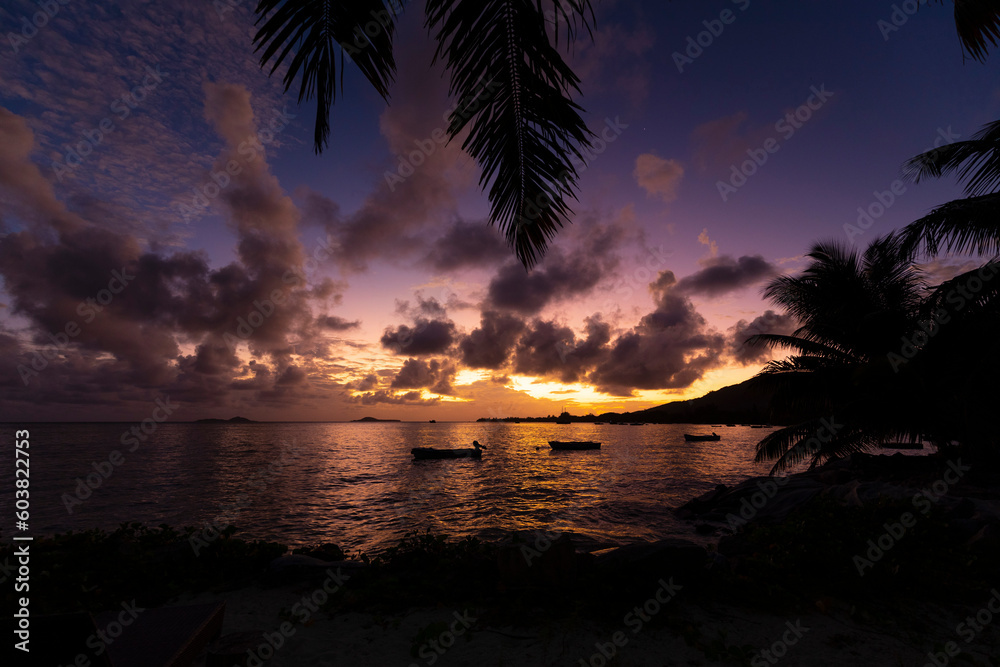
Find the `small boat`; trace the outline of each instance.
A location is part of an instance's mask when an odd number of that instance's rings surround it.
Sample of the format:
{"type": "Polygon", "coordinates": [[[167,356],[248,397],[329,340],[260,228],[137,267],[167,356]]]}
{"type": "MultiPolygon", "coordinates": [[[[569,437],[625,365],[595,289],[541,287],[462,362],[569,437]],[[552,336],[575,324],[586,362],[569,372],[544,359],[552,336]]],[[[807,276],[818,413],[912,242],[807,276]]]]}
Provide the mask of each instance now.
{"type": "Polygon", "coordinates": [[[474,448],[450,449],[438,449],[426,447],[411,448],[411,453],[415,460],[444,459],[467,458],[473,458],[477,459],[481,458],[483,448],[477,441],[473,441],[474,448]]]}
{"type": "Polygon", "coordinates": [[[549,444],[552,450],[589,450],[600,449],[601,443],[592,441],[549,441],[549,444]]]}
{"type": "Polygon", "coordinates": [[[726,424],[727,427],[734,427],[737,425],[733,424],[726,424]]]}
{"type": "Polygon", "coordinates": [[[685,441],[693,442],[702,441],[719,441],[722,437],[714,432],[710,435],[706,435],[684,434],[685,441]]]}

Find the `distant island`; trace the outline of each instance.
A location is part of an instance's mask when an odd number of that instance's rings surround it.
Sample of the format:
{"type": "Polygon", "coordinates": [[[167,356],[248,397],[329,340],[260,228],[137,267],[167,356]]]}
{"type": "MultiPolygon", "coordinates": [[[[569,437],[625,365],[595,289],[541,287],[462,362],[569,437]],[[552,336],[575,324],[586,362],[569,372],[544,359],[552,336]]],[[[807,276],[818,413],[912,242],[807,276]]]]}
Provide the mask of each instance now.
{"type": "Polygon", "coordinates": [[[775,403],[773,386],[762,381],[761,377],[755,377],[740,383],[712,391],[699,398],[673,402],[636,412],[591,414],[579,416],[563,412],[560,416],[530,417],[481,418],[478,422],[543,422],[567,424],[572,423],[657,423],[722,424],[728,423],[749,424],[788,424],[802,421],[809,416],[796,409],[775,403]]]}
{"type": "Polygon", "coordinates": [[[255,421],[244,417],[237,416],[226,420],[227,419],[214,418],[198,419],[193,423],[259,423],[255,421]]]}
{"type": "Polygon", "coordinates": [[[399,422],[399,419],[382,419],[371,417],[370,416],[354,420],[352,420],[352,423],[359,422],[399,422]]]}

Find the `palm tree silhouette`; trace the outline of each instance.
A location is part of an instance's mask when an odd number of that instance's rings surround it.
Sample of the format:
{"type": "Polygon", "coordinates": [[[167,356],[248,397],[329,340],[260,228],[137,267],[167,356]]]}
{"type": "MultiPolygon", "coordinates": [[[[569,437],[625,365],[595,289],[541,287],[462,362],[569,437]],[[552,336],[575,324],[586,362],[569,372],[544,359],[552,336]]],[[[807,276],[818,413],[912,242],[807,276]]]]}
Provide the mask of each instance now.
{"type": "Polygon", "coordinates": [[[775,400],[816,417],[769,434],[757,445],[755,461],[775,461],[771,474],[808,459],[812,465],[893,442],[918,442],[925,438],[941,448],[955,446],[982,460],[1000,451],[994,425],[996,377],[1000,377],[1000,262],[989,265],[993,278],[971,282],[972,271],[934,287],[912,263],[899,236],[891,235],[875,239],[862,254],[835,243],[817,243],[807,255],[812,261],[801,275],[777,277],[766,286],[764,296],[797,318],[801,326],[790,335],[762,334],[748,338],[748,344],[791,349],[793,356],[770,362],[758,375],[775,383],[775,400]]]}
{"type": "Polygon", "coordinates": [[[812,261],[800,276],[780,276],[768,283],[763,296],[796,318],[801,325],[791,335],[761,334],[749,338],[747,344],[790,349],[795,353],[787,359],[771,361],[758,375],[775,383],[775,400],[795,410],[815,414],[816,418],[774,431],[758,443],[755,461],[775,460],[772,474],[811,457],[813,465],[854,452],[867,450],[887,441],[919,437],[921,426],[892,418],[880,407],[892,399],[891,386],[906,381],[887,363],[887,352],[899,348],[901,336],[908,335],[916,325],[924,289],[923,276],[899,253],[900,240],[883,236],[870,244],[863,254],[834,242],[815,244],[807,255],[812,261]],[[843,425],[833,433],[821,430],[828,423],[843,425]]]}

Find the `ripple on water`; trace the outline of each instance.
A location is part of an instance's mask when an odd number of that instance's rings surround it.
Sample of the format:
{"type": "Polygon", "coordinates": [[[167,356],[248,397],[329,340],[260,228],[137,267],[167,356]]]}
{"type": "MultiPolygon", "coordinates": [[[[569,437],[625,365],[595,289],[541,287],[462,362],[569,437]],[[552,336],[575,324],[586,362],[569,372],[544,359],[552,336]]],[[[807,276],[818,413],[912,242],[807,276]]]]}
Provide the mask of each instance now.
{"type": "MultiPolygon", "coordinates": [[[[47,533],[96,527],[112,529],[122,520],[195,526],[219,514],[221,504],[241,501],[236,522],[245,536],[278,539],[289,545],[329,540],[365,550],[392,543],[408,531],[430,527],[456,535],[474,534],[491,539],[517,528],[560,528],[589,544],[618,543],[689,531],[670,509],[720,483],[732,484],[767,469],[752,463],[754,443],[768,431],[737,428],[718,430],[724,439],[718,443],[684,443],[682,433],[694,427],[682,425],[649,425],[641,429],[618,429],[588,425],[557,426],[550,424],[418,424],[414,423],[205,425],[168,423],[125,461],[94,495],[69,515],[60,500],[97,461],[105,460],[121,434],[121,424],[49,424],[31,428],[39,464],[33,472],[33,515],[47,533]],[[412,463],[410,447],[470,444],[476,438],[488,446],[484,459],[412,463]],[[601,451],[553,453],[546,444],[549,439],[601,440],[601,451]]],[[[14,503],[10,487],[0,490],[0,505],[14,503]]]]}

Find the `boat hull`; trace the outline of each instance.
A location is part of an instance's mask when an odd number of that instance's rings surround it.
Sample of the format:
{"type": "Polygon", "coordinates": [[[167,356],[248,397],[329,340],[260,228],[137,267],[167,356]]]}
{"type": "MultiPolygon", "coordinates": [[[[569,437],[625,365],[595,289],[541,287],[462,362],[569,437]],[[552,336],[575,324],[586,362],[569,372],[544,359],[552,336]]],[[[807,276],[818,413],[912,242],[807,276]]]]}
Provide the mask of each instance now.
{"type": "Polygon", "coordinates": [[[599,442],[587,441],[548,441],[551,449],[560,451],[565,450],[593,450],[600,449],[601,443],[599,442]]]}
{"type": "Polygon", "coordinates": [[[467,449],[445,449],[423,448],[414,448],[410,450],[415,460],[451,459],[462,458],[469,458],[480,459],[482,455],[481,450],[471,448],[467,449]]]}
{"type": "Polygon", "coordinates": [[[719,441],[722,437],[718,435],[700,435],[684,434],[685,441],[691,442],[712,441],[719,441]]]}

